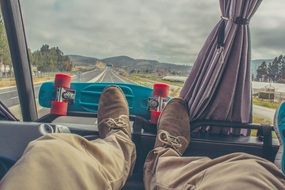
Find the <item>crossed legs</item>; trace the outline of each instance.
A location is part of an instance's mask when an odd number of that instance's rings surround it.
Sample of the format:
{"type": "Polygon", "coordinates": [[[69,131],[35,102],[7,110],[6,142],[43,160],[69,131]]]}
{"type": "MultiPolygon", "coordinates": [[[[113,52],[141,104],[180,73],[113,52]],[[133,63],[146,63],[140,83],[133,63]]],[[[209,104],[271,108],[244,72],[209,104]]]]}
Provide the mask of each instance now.
{"type": "MultiPolygon", "coordinates": [[[[2,180],[0,184],[0,189],[10,190],[27,189],[31,190],[38,189],[101,189],[121,189],[132,171],[136,159],[135,146],[131,140],[131,130],[128,117],[128,107],[124,96],[120,89],[111,86],[105,90],[101,97],[98,115],[98,121],[99,133],[101,138],[94,141],[89,141],[79,136],[70,134],[57,134],[47,135],[29,144],[23,155],[2,180]]],[[[158,133],[154,149],[147,156],[144,168],[144,179],[145,189],[243,189],[285,189],[285,177],[275,165],[261,158],[242,153],[236,153],[213,159],[202,157],[181,157],[190,142],[190,131],[188,111],[184,101],[176,98],[168,103],[160,118],[158,126],[158,133]]]]}

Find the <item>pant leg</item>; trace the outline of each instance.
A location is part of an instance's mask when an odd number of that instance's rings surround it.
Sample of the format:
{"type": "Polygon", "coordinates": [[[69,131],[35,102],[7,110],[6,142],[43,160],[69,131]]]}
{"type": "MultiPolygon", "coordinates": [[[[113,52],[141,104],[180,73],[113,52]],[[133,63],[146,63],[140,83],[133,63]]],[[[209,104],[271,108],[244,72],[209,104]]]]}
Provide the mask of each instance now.
{"type": "Polygon", "coordinates": [[[232,189],[267,189],[285,189],[285,177],[277,167],[272,163],[258,157],[242,153],[237,153],[231,154],[214,159],[210,159],[206,157],[180,157],[173,149],[158,147],[149,153],[145,162],[144,181],[145,187],[147,190],[154,189],[209,189],[213,190],[232,189]]]}
{"type": "Polygon", "coordinates": [[[131,170],[135,162],[135,146],[129,137],[121,131],[114,132],[104,139],[98,139],[94,141],[89,141],[79,136],[70,134],[57,134],[47,135],[37,140],[30,143],[26,149],[23,155],[7,174],[0,183],[0,189],[11,190],[54,190],[58,189],[79,190],[92,189],[96,190],[115,189],[121,189],[126,181],[131,170]]]}

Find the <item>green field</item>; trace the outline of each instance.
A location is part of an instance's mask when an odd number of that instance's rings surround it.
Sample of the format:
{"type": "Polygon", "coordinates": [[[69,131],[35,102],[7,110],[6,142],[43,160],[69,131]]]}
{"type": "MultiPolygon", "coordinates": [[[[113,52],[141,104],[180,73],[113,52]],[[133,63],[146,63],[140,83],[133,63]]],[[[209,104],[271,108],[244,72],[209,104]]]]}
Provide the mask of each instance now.
{"type": "Polygon", "coordinates": [[[276,109],[279,105],[280,103],[279,102],[275,102],[268,100],[261,99],[254,97],[253,98],[253,104],[269,108],[274,109],[276,109]]]}
{"type": "MultiPolygon", "coordinates": [[[[175,86],[177,88],[171,88],[170,91],[170,95],[174,97],[179,95],[179,93],[183,85],[183,83],[181,82],[172,82],[163,80],[162,77],[157,76],[149,74],[143,74],[145,75],[139,74],[134,74],[126,77],[127,79],[138,84],[150,87],[152,87],[153,84],[157,82],[162,82],[170,84],[171,86],[175,86]]],[[[258,105],[269,108],[275,109],[278,107],[279,103],[273,102],[268,101],[259,99],[254,97],[253,100],[253,104],[258,105]]],[[[253,123],[267,124],[272,125],[272,120],[267,119],[262,117],[256,116],[258,115],[253,115],[253,123]]]]}

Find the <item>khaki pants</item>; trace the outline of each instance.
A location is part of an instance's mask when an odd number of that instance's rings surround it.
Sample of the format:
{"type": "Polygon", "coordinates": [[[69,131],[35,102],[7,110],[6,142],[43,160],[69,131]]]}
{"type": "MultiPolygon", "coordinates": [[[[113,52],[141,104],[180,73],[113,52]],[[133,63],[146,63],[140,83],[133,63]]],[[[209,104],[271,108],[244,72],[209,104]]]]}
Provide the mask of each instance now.
{"type": "MultiPolygon", "coordinates": [[[[57,134],[45,136],[29,144],[22,157],[8,173],[0,183],[0,190],[54,190],[58,189],[75,190],[81,190],[90,189],[94,190],[117,189],[121,189],[126,181],[135,161],[135,147],[127,135],[120,131],[113,133],[106,138],[93,141],[88,141],[80,136],[69,134],[57,134]]],[[[159,147],[151,151],[148,156],[145,165],[145,172],[144,181],[146,189],[231,189],[285,189],[285,180],[284,176],[272,163],[260,158],[246,154],[239,153],[227,155],[213,160],[205,157],[180,157],[173,149],[159,147]]]]}
{"type": "Polygon", "coordinates": [[[70,134],[59,134],[47,135],[29,144],[23,155],[17,163],[13,166],[0,183],[0,189],[7,190],[95,190],[121,189],[127,179],[130,172],[134,164],[136,156],[135,151],[135,145],[125,133],[118,131],[110,135],[104,139],[98,139],[92,142],[85,139],[79,136],[70,134]]]}
{"type": "Polygon", "coordinates": [[[145,189],[169,190],[176,189],[190,189],[231,190],[237,189],[238,190],[247,190],[262,189],[278,190],[285,189],[285,177],[277,167],[271,162],[255,156],[243,153],[236,153],[227,155],[214,159],[210,159],[206,157],[180,157],[173,149],[158,147],[150,152],[147,157],[144,170],[145,174],[144,179],[145,189]]]}

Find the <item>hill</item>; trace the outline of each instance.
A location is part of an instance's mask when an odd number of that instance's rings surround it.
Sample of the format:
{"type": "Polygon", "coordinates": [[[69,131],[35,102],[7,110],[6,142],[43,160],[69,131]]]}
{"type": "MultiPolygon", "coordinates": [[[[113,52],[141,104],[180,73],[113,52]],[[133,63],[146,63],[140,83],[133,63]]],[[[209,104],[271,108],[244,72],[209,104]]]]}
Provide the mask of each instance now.
{"type": "MultiPolygon", "coordinates": [[[[126,71],[131,72],[143,71],[144,72],[166,72],[169,74],[177,74],[186,75],[190,72],[191,66],[172,64],[174,63],[162,63],[156,60],[139,59],[135,59],[127,56],[118,56],[101,59],[97,59],[97,58],[78,55],[68,55],[71,60],[75,65],[82,66],[95,66],[93,65],[97,62],[95,61],[101,61],[107,64],[110,64],[117,68],[125,69],[126,71]]],[[[272,59],[257,59],[251,61],[251,72],[254,76],[256,75],[256,71],[258,67],[264,60],[267,64],[268,63],[272,61],[272,59]]]]}
{"type": "Polygon", "coordinates": [[[111,65],[116,68],[123,69],[129,72],[130,73],[135,72],[152,73],[152,72],[164,74],[183,75],[187,75],[189,72],[191,68],[190,66],[173,64],[174,63],[162,63],[158,61],[154,60],[140,59],[136,59],[126,56],[118,56],[101,59],[94,58],[92,57],[88,57],[77,55],[69,55],[70,58],[74,64],[79,65],[85,65],[83,66],[90,65],[94,65],[97,61],[101,61],[107,64],[111,65]]]}
{"type": "Polygon", "coordinates": [[[101,60],[107,64],[111,64],[115,67],[121,68],[126,70],[131,73],[134,72],[141,72],[150,73],[154,72],[164,74],[164,73],[176,75],[179,74],[183,75],[187,75],[189,72],[191,68],[190,66],[180,65],[169,63],[162,63],[158,61],[154,60],[139,59],[135,59],[127,56],[118,56],[114,57],[108,58],[101,60]]]}
{"type": "Polygon", "coordinates": [[[95,65],[97,60],[98,60],[97,58],[84,56],[78,55],[68,55],[68,56],[74,65],[81,66],[93,66],[95,65]]]}
{"type": "Polygon", "coordinates": [[[127,66],[131,66],[135,64],[136,64],[136,60],[130,57],[126,56],[115,56],[117,57],[113,57],[102,59],[102,61],[108,64],[114,64],[114,66],[123,67],[127,66]]]}

